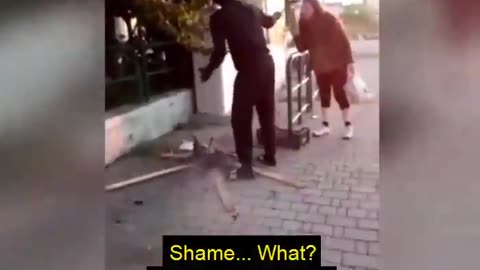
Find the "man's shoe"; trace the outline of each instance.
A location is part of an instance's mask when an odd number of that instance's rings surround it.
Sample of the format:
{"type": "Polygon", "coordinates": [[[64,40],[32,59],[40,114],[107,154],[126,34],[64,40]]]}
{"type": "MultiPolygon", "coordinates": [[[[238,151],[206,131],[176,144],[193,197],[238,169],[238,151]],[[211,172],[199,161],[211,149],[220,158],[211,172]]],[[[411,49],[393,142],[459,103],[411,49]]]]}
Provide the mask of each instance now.
{"type": "Polygon", "coordinates": [[[242,165],[241,167],[231,172],[230,179],[233,180],[251,180],[255,179],[255,178],[252,166],[242,165]]]}
{"type": "Polygon", "coordinates": [[[265,155],[264,155],[257,157],[257,161],[266,166],[275,167],[277,164],[276,159],[274,158],[269,157],[265,155]]]}

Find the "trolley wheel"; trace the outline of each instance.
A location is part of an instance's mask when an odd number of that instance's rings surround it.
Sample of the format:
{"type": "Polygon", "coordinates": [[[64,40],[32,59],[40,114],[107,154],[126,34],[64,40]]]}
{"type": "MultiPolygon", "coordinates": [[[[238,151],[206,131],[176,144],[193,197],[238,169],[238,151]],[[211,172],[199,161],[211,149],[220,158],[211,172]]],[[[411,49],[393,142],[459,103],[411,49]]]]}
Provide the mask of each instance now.
{"type": "Polygon", "coordinates": [[[302,146],[302,137],[297,135],[298,134],[293,134],[290,140],[290,147],[294,149],[295,150],[299,150],[302,146]]]}
{"type": "Polygon", "coordinates": [[[302,133],[302,145],[306,145],[306,144],[310,143],[311,133],[310,129],[306,127],[305,127],[303,128],[302,128],[300,132],[302,133]]]}

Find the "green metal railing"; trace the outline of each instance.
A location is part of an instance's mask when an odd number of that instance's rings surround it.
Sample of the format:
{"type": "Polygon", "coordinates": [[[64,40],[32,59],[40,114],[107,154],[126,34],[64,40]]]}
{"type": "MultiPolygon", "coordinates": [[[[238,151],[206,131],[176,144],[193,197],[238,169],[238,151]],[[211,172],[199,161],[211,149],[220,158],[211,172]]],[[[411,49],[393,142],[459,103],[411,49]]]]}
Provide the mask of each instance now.
{"type": "MultiPolygon", "coordinates": [[[[115,76],[115,78],[106,78],[106,88],[112,91],[120,91],[122,90],[112,88],[126,82],[130,82],[134,84],[137,92],[137,103],[145,103],[150,101],[152,94],[152,87],[150,81],[150,77],[157,75],[167,75],[178,70],[178,66],[167,66],[166,59],[166,50],[177,44],[174,41],[148,42],[141,40],[132,40],[132,41],[121,44],[112,45],[107,48],[117,63],[113,65],[118,71],[118,69],[122,70],[120,76],[115,76]],[[163,51],[163,63],[155,63],[155,59],[149,57],[150,52],[154,52],[155,51],[163,51]],[[161,67],[151,69],[149,68],[149,64],[155,64],[161,67]],[[130,72],[126,71],[130,67],[130,72]]],[[[130,89],[127,91],[136,91],[130,89]]]]}

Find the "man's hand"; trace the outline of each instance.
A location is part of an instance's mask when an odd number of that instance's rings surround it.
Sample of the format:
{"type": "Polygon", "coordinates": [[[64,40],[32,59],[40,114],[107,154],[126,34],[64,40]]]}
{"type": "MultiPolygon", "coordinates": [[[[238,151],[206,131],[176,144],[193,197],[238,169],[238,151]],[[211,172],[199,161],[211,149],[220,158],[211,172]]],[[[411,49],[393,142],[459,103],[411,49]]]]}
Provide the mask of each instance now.
{"type": "Polygon", "coordinates": [[[201,82],[205,82],[208,81],[212,74],[212,71],[207,67],[202,67],[204,68],[199,68],[200,76],[200,78],[201,82]]]}
{"type": "Polygon", "coordinates": [[[282,14],[281,12],[275,12],[272,16],[273,20],[276,21],[281,18],[282,14]]]}

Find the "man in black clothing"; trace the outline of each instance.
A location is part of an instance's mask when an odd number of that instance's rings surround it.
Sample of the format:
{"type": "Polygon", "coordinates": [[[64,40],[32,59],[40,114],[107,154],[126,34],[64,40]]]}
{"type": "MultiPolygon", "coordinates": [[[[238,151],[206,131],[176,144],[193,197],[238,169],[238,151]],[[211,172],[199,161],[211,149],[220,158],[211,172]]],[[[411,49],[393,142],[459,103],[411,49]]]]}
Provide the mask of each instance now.
{"type": "Polygon", "coordinates": [[[271,16],[266,15],[259,8],[243,3],[238,0],[213,0],[222,7],[210,16],[210,26],[214,49],[207,66],[200,69],[202,81],[207,81],[215,69],[222,63],[227,51],[226,42],[238,74],[235,78],[231,120],[237,155],[242,166],[236,172],[237,179],[253,179],[252,161],[253,141],[252,131],[253,107],[256,108],[262,132],[265,154],[257,159],[268,166],[276,166],[275,151],[275,128],[274,124],[275,106],[274,94],[275,82],[275,72],[274,63],[266,42],[263,28],[271,28],[282,15],[278,12],[271,16]]]}

